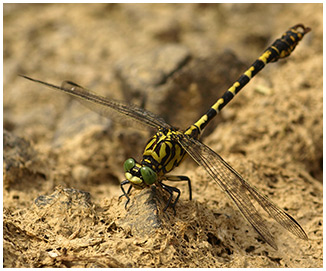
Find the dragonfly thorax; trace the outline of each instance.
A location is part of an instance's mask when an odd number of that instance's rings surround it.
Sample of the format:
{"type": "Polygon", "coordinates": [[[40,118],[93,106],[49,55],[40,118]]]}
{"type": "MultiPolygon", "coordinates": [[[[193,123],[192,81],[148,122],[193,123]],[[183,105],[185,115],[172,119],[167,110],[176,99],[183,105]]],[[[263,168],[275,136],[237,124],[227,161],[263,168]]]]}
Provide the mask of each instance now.
{"type": "Polygon", "coordinates": [[[172,129],[160,129],[147,143],[144,150],[143,154],[143,158],[141,162],[142,165],[147,166],[153,169],[159,177],[163,176],[167,173],[171,171],[176,167],[182,162],[184,158],[186,153],[178,141],[178,137],[182,137],[184,136],[182,132],[172,129]]]}
{"type": "Polygon", "coordinates": [[[124,165],[125,175],[126,179],[132,184],[132,186],[136,188],[141,189],[149,185],[154,184],[157,180],[157,175],[154,170],[147,166],[138,163],[132,158],[130,158],[125,161],[124,165]]]}

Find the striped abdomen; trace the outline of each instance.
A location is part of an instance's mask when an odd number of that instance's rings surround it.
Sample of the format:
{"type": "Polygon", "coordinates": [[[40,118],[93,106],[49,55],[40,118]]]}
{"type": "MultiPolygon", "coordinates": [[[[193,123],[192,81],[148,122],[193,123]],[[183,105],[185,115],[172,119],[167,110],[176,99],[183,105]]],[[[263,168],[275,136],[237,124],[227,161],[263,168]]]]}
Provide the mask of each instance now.
{"type": "Polygon", "coordinates": [[[281,38],[276,40],[269,48],[267,48],[264,52],[240,77],[216,102],[199,120],[188,128],[184,133],[187,134],[194,138],[198,138],[201,132],[206,126],[209,122],[212,119],[222,110],[224,106],[228,104],[232,99],[258,72],[262,70],[267,63],[272,62],[276,62],[279,58],[284,58],[290,55],[295,48],[298,43],[303,37],[306,33],[310,31],[310,28],[306,28],[300,24],[293,27],[283,34],[281,38]],[[303,29],[299,32],[298,28],[303,29]]]}

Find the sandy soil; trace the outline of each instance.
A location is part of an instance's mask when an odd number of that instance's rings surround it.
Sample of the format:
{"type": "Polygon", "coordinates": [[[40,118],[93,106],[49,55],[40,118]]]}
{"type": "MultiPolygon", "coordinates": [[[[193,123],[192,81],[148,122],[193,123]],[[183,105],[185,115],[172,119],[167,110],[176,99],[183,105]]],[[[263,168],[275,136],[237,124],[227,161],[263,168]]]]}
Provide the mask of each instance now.
{"type": "Polygon", "coordinates": [[[323,206],[322,181],[323,177],[322,50],[322,4],[192,4],[184,5],[160,4],[153,5],[117,4],[70,5],[62,4],[42,5],[4,4],[4,173],[3,205],[4,267],[323,267],[323,206]],[[129,129],[103,118],[66,96],[25,80],[17,75],[24,74],[56,84],[68,79],[85,86],[99,94],[141,105],[165,118],[170,123],[183,129],[199,118],[208,108],[259,55],[266,47],[290,27],[300,22],[312,29],[288,59],[269,65],[225,108],[220,116],[208,128],[202,140],[233,166],[244,178],[297,219],[309,236],[309,241],[300,240],[284,230],[275,222],[267,218],[267,224],[278,245],[277,252],[263,241],[219,188],[191,159],[187,159],[174,173],[188,176],[192,179],[193,200],[189,202],[187,185],[177,185],[183,191],[174,215],[172,210],[162,211],[167,196],[155,188],[132,192],[129,210],[124,209],[125,197],[119,200],[120,190],[119,184],[123,179],[123,161],[130,156],[140,158],[142,149],[150,135],[148,131],[129,129]]]}

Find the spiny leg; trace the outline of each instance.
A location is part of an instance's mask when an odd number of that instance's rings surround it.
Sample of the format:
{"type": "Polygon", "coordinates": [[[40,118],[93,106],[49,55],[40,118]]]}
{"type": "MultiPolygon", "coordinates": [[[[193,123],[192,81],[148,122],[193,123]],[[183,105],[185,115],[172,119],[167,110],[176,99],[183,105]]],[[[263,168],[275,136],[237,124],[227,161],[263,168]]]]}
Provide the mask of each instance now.
{"type": "Polygon", "coordinates": [[[130,185],[130,187],[128,189],[127,194],[125,191],[123,186],[130,183],[130,181],[128,180],[123,180],[125,181],[121,182],[120,186],[123,193],[120,197],[119,195],[119,199],[124,196],[128,199],[127,200],[125,204],[125,209],[126,209],[129,202],[130,202],[130,198],[129,195],[132,188],[132,185],[130,185]]]}
{"type": "Polygon", "coordinates": [[[162,183],[161,181],[160,183],[159,183],[164,190],[166,190],[170,195],[170,196],[166,205],[164,209],[162,210],[165,212],[169,206],[172,200],[173,196],[173,192],[176,192],[178,194],[176,198],[175,199],[174,203],[172,205],[173,211],[174,209],[174,214],[176,214],[175,206],[179,199],[181,193],[179,189],[175,187],[170,186],[162,183]]]}
{"type": "Polygon", "coordinates": [[[165,176],[166,180],[174,182],[186,181],[188,182],[189,196],[189,200],[192,200],[192,195],[191,180],[186,176],[165,176]]]}

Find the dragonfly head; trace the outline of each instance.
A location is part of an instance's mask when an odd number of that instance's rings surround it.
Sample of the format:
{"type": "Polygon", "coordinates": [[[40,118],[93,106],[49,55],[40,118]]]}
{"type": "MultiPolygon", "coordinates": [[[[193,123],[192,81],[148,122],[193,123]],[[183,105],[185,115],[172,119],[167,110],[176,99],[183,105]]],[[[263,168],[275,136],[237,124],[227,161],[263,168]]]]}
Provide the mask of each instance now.
{"type": "Polygon", "coordinates": [[[157,175],[154,170],[147,166],[142,165],[136,162],[133,158],[128,158],[124,163],[125,176],[128,181],[136,188],[142,189],[146,186],[153,184],[157,181],[157,175]]]}

